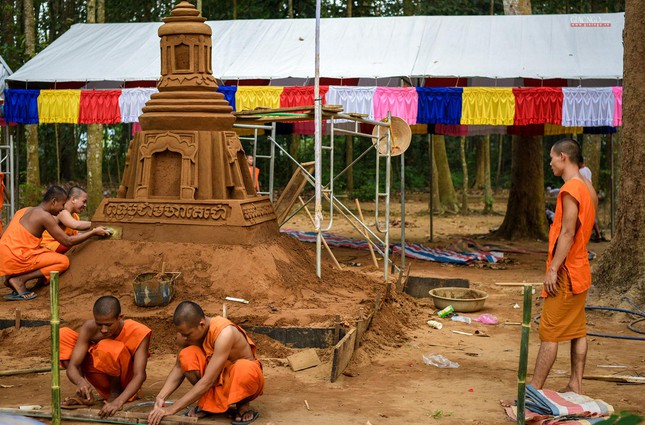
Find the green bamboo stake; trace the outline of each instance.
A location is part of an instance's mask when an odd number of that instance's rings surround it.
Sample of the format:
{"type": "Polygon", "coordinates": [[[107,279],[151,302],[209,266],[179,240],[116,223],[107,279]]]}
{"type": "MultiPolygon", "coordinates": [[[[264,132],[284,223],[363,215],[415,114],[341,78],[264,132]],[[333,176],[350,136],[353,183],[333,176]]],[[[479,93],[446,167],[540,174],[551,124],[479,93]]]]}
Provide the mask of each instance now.
{"type": "Polygon", "coordinates": [[[60,377],[59,330],[60,326],[59,313],[59,306],[58,271],[51,272],[50,285],[51,322],[51,361],[52,381],[51,385],[52,395],[52,425],[61,425],[61,408],[60,385],[60,377]]]}
{"type": "Polygon", "coordinates": [[[518,375],[518,393],[517,416],[517,425],[525,425],[525,406],[526,384],[526,378],[528,358],[530,326],[532,303],[532,285],[524,285],[524,293],[523,316],[520,353],[520,357],[518,375]]]}

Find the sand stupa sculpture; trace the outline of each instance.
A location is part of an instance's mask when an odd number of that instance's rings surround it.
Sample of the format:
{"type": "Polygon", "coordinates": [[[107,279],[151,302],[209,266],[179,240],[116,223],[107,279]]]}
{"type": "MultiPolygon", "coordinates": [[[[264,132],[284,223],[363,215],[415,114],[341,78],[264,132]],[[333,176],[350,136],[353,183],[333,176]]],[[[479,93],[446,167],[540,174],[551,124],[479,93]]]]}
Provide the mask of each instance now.
{"type": "Polygon", "coordinates": [[[116,198],[103,199],[93,218],[96,223],[121,227],[123,240],[176,241],[210,243],[248,243],[278,234],[278,228],[273,207],[268,197],[259,195],[255,192],[241,143],[232,126],[235,120],[231,107],[220,92],[211,67],[212,31],[192,4],[182,0],[172,11],[158,31],[161,41],[161,77],[158,83],[159,93],[153,94],[139,119],[142,129],[131,142],[127,153],[123,178],[116,198]]]}

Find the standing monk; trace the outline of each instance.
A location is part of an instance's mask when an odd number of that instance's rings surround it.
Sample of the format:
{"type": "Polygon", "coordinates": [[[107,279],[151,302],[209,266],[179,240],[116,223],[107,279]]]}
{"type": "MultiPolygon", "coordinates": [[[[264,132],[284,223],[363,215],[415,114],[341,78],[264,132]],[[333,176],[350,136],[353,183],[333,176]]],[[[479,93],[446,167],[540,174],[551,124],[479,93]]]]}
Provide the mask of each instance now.
{"type": "Polygon", "coordinates": [[[18,210],[0,239],[0,276],[6,276],[5,285],[12,290],[12,294],[6,295],[5,299],[14,301],[19,300],[29,300],[35,298],[36,294],[26,289],[26,283],[33,279],[41,279],[48,283],[50,271],[56,271],[63,273],[69,266],[69,259],[64,255],[52,252],[41,246],[42,236],[46,229],[57,241],[66,246],[76,245],[95,235],[101,236],[109,234],[104,227],[97,227],[90,231],[79,235],[69,236],[59,227],[54,218],[61,212],[67,199],[67,194],[64,189],[58,186],[51,186],[46,192],[42,201],[38,206],[18,210]]]}
{"type": "Polygon", "coordinates": [[[259,177],[260,169],[256,166],[253,155],[247,155],[247,164],[249,168],[249,170],[254,186],[255,191],[258,192],[260,191],[259,177]]]}
{"type": "MultiPolygon", "coordinates": [[[[86,209],[87,201],[87,194],[85,190],[79,187],[75,186],[68,190],[68,198],[64,205],[63,210],[57,215],[56,220],[62,230],[69,236],[77,235],[79,230],[87,230],[91,228],[91,222],[80,220],[79,214],[86,209]]],[[[67,252],[72,247],[63,245],[51,236],[50,232],[44,231],[41,244],[52,251],[63,254],[67,252]]]]}
{"type": "Polygon", "coordinates": [[[176,364],[169,374],[155,401],[155,406],[147,418],[150,425],[158,425],[164,416],[175,414],[197,400],[199,407],[192,412],[193,416],[203,416],[225,412],[235,403],[237,412],[231,425],[244,425],[255,421],[260,413],[250,408],[250,402],[263,393],[264,379],[261,364],[257,358],[255,345],[241,328],[223,317],[206,317],[200,306],[190,301],[183,301],[176,308],[173,319],[178,332],[183,338],[185,347],[179,353],[176,364]],[[185,377],[194,385],[185,395],[171,405],[164,407],[165,400],[180,386],[185,377]]]}
{"type": "Polygon", "coordinates": [[[81,327],[78,333],[68,328],[61,328],[60,333],[60,358],[70,381],[77,386],[76,395],[65,399],[62,404],[62,408],[71,408],[93,404],[92,386],[106,401],[98,414],[102,417],[111,416],[128,401],[134,399],[146,378],[146,369],[149,353],[151,329],[133,320],[124,320],[119,300],[112,296],[103,296],[96,301],[93,308],[94,320],[88,320],[81,327]]]}
{"type": "Polygon", "coordinates": [[[594,223],[597,200],[596,192],[590,182],[579,174],[580,147],[575,140],[563,139],[554,144],[550,153],[550,164],[555,176],[561,176],[565,182],[558,195],[554,220],[549,232],[549,248],[546,275],[542,295],[545,299],[542,311],[539,332],[541,343],[531,384],[536,389],[542,388],[557,356],[559,342],[571,341],[570,353],[571,357],[571,376],[568,384],[562,392],[571,391],[582,394],[582,382],[587,350],[585,308],[587,291],[591,285],[591,274],[586,245],[589,240],[594,223]]]}

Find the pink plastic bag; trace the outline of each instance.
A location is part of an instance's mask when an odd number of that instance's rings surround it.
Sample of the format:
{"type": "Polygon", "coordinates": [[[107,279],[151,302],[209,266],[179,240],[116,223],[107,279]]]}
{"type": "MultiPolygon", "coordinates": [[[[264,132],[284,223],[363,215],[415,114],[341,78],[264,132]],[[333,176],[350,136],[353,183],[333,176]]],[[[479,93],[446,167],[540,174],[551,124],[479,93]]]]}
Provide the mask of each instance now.
{"type": "Polygon", "coordinates": [[[473,320],[481,323],[486,324],[494,325],[499,323],[497,317],[491,314],[486,313],[481,315],[477,318],[473,319],[473,320]]]}

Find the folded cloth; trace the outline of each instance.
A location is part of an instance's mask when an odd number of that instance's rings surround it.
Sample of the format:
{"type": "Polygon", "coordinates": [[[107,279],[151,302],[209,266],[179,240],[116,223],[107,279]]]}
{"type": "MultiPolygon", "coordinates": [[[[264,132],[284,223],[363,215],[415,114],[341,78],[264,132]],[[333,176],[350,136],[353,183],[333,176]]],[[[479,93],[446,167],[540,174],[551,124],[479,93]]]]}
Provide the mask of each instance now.
{"type": "Polygon", "coordinates": [[[572,392],[561,393],[551,390],[538,390],[527,384],[526,393],[526,408],[537,413],[558,416],[573,415],[586,418],[590,417],[607,416],[613,414],[613,407],[601,400],[592,398],[572,392]]]}

